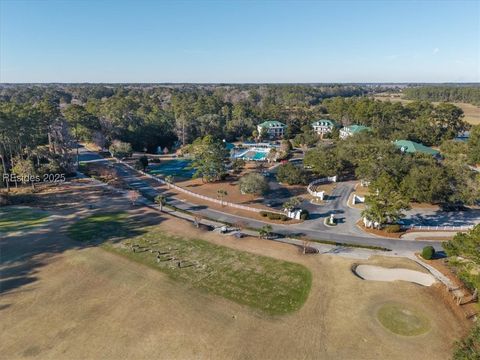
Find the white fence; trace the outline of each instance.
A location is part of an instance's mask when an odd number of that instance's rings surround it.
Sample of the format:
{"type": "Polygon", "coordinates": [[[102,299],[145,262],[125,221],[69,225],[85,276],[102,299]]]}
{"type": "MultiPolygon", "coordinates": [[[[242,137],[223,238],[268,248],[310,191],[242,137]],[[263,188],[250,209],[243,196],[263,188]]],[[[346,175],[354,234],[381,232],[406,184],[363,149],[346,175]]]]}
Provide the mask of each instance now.
{"type": "Polygon", "coordinates": [[[364,196],[360,196],[355,194],[353,196],[353,204],[363,203],[365,202],[365,198],[364,196]]]}
{"type": "Polygon", "coordinates": [[[162,184],[166,184],[170,186],[170,187],[188,195],[208,201],[216,203],[221,205],[248,211],[259,213],[262,211],[266,211],[280,214],[284,214],[282,212],[267,210],[251,207],[229,202],[224,201],[199,194],[183,188],[174,184],[169,183],[165,181],[165,180],[147,173],[143,171],[136,169],[132,166],[128,164],[123,161],[117,159],[118,162],[135,171],[137,171],[143,175],[148,177],[162,184]]]}
{"type": "Polygon", "coordinates": [[[317,179],[309,183],[308,187],[307,185],[307,190],[309,194],[315,197],[319,197],[323,198],[324,193],[323,191],[317,192],[312,189],[314,185],[326,183],[331,182],[337,182],[337,176],[331,176],[333,177],[328,177],[317,179]]]}

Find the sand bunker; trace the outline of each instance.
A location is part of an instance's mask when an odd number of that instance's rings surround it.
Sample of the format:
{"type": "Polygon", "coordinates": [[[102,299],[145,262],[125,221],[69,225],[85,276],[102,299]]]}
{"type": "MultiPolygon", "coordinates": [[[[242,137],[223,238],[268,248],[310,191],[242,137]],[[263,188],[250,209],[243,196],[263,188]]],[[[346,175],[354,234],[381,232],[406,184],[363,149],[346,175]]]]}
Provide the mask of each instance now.
{"type": "Polygon", "coordinates": [[[436,281],[434,277],[430,274],[428,274],[417,271],[401,268],[385,268],[380,266],[368,265],[359,265],[352,270],[360,277],[365,280],[388,281],[395,281],[399,280],[412,282],[418,284],[425,286],[430,286],[436,281]]]}

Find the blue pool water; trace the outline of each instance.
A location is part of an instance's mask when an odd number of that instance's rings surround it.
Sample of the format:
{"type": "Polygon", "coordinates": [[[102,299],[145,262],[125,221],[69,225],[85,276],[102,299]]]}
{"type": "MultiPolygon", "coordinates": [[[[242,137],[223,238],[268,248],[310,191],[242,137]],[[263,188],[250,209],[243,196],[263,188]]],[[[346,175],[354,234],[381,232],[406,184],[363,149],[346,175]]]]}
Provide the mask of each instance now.
{"type": "Polygon", "coordinates": [[[249,149],[251,150],[244,151],[234,155],[233,157],[236,158],[240,158],[246,160],[262,161],[266,159],[268,152],[268,151],[255,150],[249,149]]]}
{"type": "Polygon", "coordinates": [[[255,154],[254,154],[252,159],[255,160],[265,160],[265,159],[267,155],[267,153],[265,152],[260,152],[256,151],[255,154]]]}

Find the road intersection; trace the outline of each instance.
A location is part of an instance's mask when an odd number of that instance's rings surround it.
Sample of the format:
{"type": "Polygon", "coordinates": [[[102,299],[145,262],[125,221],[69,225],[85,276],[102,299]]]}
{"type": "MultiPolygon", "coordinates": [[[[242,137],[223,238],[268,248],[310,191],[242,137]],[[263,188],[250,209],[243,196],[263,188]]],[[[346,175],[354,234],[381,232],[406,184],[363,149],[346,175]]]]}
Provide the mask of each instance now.
{"type": "MultiPolygon", "coordinates": [[[[287,225],[283,224],[271,224],[273,232],[292,237],[304,236],[312,239],[367,246],[373,246],[387,248],[394,252],[409,253],[417,252],[427,245],[433,245],[437,250],[441,250],[441,241],[435,240],[425,240],[421,241],[402,239],[395,239],[376,236],[365,233],[355,226],[355,222],[359,217],[359,210],[348,207],[346,203],[350,194],[353,190],[353,183],[345,182],[338,185],[332,193],[330,202],[322,206],[311,205],[317,208],[311,209],[312,219],[301,223],[287,225]],[[340,220],[338,226],[331,228],[324,225],[323,218],[332,212],[336,212],[336,218],[340,220]]],[[[122,179],[128,186],[137,190],[143,195],[151,198],[168,190],[163,186],[121,163],[101,158],[97,153],[81,148],[80,153],[80,161],[91,161],[113,165],[122,179]]],[[[266,222],[242,216],[232,214],[189,202],[180,195],[169,196],[168,204],[205,218],[214,219],[219,222],[236,223],[241,222],[251,228],[261,228],[266,222]]]]}

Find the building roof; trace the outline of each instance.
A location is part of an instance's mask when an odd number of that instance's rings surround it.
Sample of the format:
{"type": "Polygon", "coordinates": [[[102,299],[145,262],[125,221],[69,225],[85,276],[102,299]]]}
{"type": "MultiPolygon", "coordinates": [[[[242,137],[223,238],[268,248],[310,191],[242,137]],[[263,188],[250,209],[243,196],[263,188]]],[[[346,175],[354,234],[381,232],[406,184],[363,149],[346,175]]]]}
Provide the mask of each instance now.
{"type": "Polygon", "coordinates": [[[278,121],[274,120],[269,120],[257,125],[264,128],[282,127],[286,127],[286,125],[278,121]]]}
{"type": "Polygon", "coordinates": [[[346,127],[343,129],[347,131],[352,134],[354,134],[363,131],[370,130],[370,127],[369,127],[362,125],[351,125],[346,127]]]}
{"type": "Polygon", "coordinates": [[[319,119],[321,120],[317,120],[311,124],[313,125],[311,126],[321,126],[320,123],[326,123],[328,127],[329,126],[333,127],[337,125],[336,124],[333,120],[327,119],[319,119]]]}
{"type": "Polygon", "coordinates": [[[394,142],[395,146],[400,149],[404,152],[411,153],[416,153],[418,152],[431,155],[438,155],[439,151],[433,149],[420,143],[412,142],[414,141],[404,140],[398,140],[394,142]]]}

